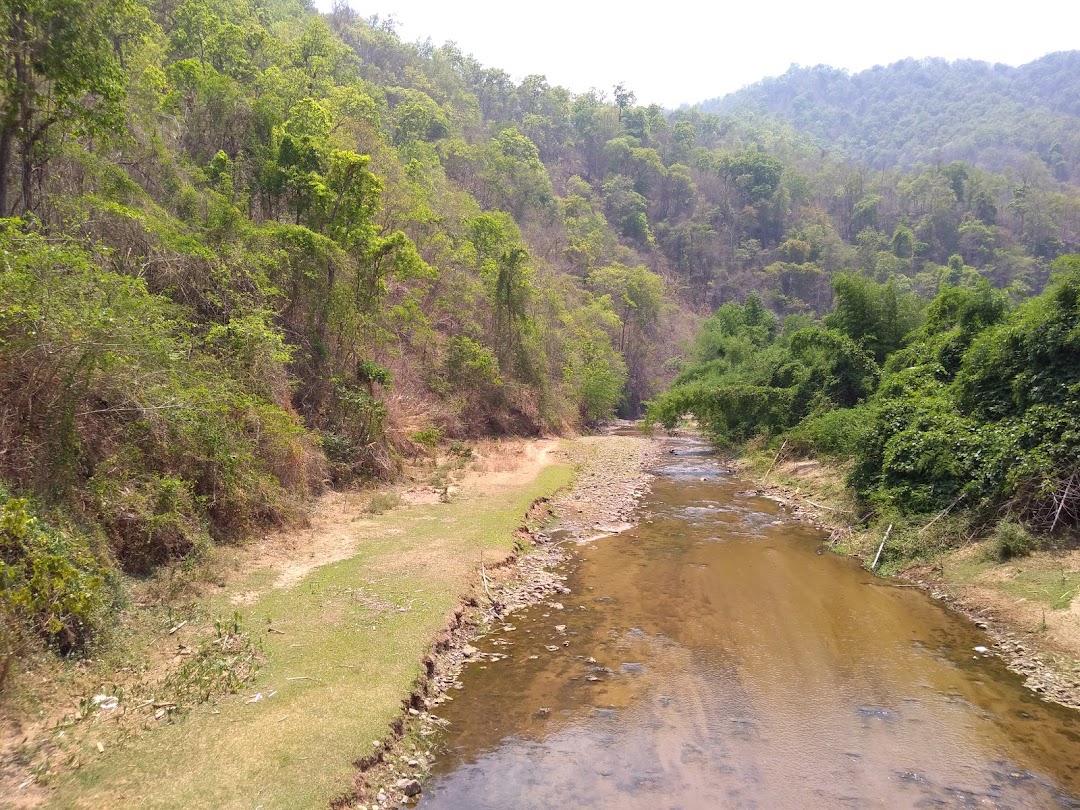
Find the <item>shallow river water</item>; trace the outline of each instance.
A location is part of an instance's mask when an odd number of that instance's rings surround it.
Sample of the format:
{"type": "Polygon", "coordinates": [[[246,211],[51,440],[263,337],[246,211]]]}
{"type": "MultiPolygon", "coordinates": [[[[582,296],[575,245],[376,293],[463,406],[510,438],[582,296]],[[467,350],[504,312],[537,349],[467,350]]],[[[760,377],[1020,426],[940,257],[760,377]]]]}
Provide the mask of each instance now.
{"type": "Polygon", "coordinates": [[[579,546],[566,571],[571,594],[518,613],[476,646],[507,657],[470,664],[460,678],[464,687],[436,712],[451,723],[421,808],[660,808],[947,807],[1080,808],[1080,714],[1039,700],[996,658],[979,655],[973,648],[991,643],[969,621],[949,612],[919,590],[891,587],[863,571],[855,561],[823,552],[821,532],[785,518],[775,502],[744,492],[748,484],[722,475],[704,445],[694,440],[675,440],[641,508],[642,524],[634,530],[579,546]]]}

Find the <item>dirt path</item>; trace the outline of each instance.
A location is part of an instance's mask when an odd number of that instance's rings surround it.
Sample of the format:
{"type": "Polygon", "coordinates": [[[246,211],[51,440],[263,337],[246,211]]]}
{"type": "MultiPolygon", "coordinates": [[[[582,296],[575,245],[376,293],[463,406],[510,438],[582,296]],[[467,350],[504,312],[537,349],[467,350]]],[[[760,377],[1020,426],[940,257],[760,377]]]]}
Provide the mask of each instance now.
{"type": "MultiPolygon", "coordinates": [[[[436,505],[444,495],[438,486],[414,481],[413,483],[363,492],[329,492],[320,497],[311,508],[307,526],[269,534],[260,541],[243,548],[232,563],[234,576],[245,576],[259,567],[273,569],[272,588],[292,588],[319,567],[347,559],[355,554],[365,535],[379,532],[379,520],[368,510],[374,496],[396,496],[406,506],[436,505]]],[[[559,456],[560,439],[534,440],[483,440],[472,451],[472,461],[446,489],[451,497],[467,500],[498,497],[533,480],[559,456]]],[[[260,596],[260,591],[244,591],[232,594],[231,599],[237,605],[250,604],[260,596]]],[[[414,470],[414,477],[425,477],[425,469],[414,470]]]]}

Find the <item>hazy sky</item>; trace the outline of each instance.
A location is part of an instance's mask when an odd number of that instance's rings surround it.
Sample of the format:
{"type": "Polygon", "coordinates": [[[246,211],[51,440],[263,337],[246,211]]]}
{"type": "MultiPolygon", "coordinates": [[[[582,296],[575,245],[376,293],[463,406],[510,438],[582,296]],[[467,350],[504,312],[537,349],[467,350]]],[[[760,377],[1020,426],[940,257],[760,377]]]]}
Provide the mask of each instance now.
{"type": "MultiPolygon", "coordinates": [[[[620,80],[636,93],[639,103],[657,103],[671,107],[721,95],[767,76],[783,73],[790,64],[813,65],[822,63],[855,71],[909,57],[971,58],[1017,65],[1054,51],[1080,48],[1080,3],[1075,0],[1024,0],[1007,4],[992,0],[907,0],[897,3],[875,3],[859,0],[699,2],[603,3],[563,0],[349,0],[364,18],[376,14],[397,19],[399,34],[407,41],[431,39],[436,44],[452,41],[486,65],[504,69],[517,79],[532,73],[547,75],[549,81],[580,92],[594,87],[607,91],[620,80]]],[[[332,0],[315,0],[320,8],[327,9],[332,0]]]]}

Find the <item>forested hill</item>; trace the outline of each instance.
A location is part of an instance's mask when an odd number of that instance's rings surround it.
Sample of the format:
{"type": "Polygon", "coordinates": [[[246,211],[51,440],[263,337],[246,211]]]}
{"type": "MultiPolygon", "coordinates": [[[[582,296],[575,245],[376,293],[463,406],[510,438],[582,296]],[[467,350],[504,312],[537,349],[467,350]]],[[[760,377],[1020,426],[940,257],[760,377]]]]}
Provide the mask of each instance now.
{"type": "MultiPolygon", "coordinates": [[[[753,292],[792,328],[828,313],[841,279],[858,272],[900,295],[929,300],[944,284],[981,279],[1015,299],[1043,290],[1055,259],[1080,248],[1080,197],[1041,162],[1022,154],[997,173],[958,161],[882,171],[837,154],[771,117],[643,107],[626,86],[575,94],[536,75],[518,80],[449,46],[405,43],[385,21],[363,18],[341,3],[324,15],[299,0],[44,0],[6,4],[0,21],[0,313],[0,627],[27,626],[67,653],[108,623],[107,571],[143,573],[302,512],[304,496],[326,485],[398,475],[402,459],[480,435],[561,431],[621,413],[634,415],[688,364],[693,333],[704,316],[753,292]]],[[[1076,166],[1072,140],[1059,138],[1066,176],[1076,166]]],[[[1062,106],[1038,127],[1049,136],[1066,109],[1062,106]]]]}
{"type": "Polygon", "coordinates": [[[793,67],[781,76],[767,79],[734,93],[702,103],[700,109],[712,112],[750,111],[775,116],[855,160],[874,168],[910,168],[916,165],[961,160],[998,173],[1010,166],[1022,173],[1034,154],[1056,180],[1076,182],[1080,177],[1080,50],[1050,54],[1020,67],[969,60],[951,62],[941,59],[909,59],[853,74],[827,66],[793,67]]]}

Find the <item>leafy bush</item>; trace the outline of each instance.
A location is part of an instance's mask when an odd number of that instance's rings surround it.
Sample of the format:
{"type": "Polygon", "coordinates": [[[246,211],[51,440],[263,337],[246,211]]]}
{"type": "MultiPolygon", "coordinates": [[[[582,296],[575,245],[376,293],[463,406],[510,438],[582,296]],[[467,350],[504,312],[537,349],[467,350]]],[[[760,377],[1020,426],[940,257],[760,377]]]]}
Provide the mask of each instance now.
{"type": "Polygon", "coordinates": [[[990,547],[995,558],[1002,562],[1018,557],[1026,556],[1036,549],[1037,542],[1030,532],[1021,524],[1013,520],[1002,520],[995,527],[990,547]]]}
{"type": "Polygon", "coordinates": [[[121,563],[138,571],[194,548],[208,532],[217,539],[236,536],[259,524],[281,520],[319,472],[312,441],[295,416],[268,398],[276,387],[266,382],[284,374],[285,352],[280,335],[261,315],[241,316],[205,330],[196,326],[197,314],[149,292],[144,281],[105,270],[78,244],[0,228],[0,395],[6,404],[0,430],[2,472],[19,488],[84,509],[107,528],[121,563]]]}
{"type": "Polygon", "coordinates": [[[423,447],[430,455],[434,456],[435,450],[439,442],[443,436],[443,431],[437,427],[431,426],[414,432],[408,437],[411,441],[423,447]]]}
{"type": "Polygon", "coordinates": [[[817,454],[836,458],[845,459],[853,457],[871,426],[868,409],[864,406],[852,408],[845,408],[832,410],[810,416],[792,431],[792,437],[805,439],[817,454]]]}
{"type": "Polygon", "coordinates": [[[110,589],[106,586],[104,569],[87,549],[79,546],[76,537],[63,534],[47,526],[34,513],[27,499],[13,497],[0,490],[0,615],[37,634],[64,655],[81,650],[94,636],[106,619],[111,603],[110,589]]]}

